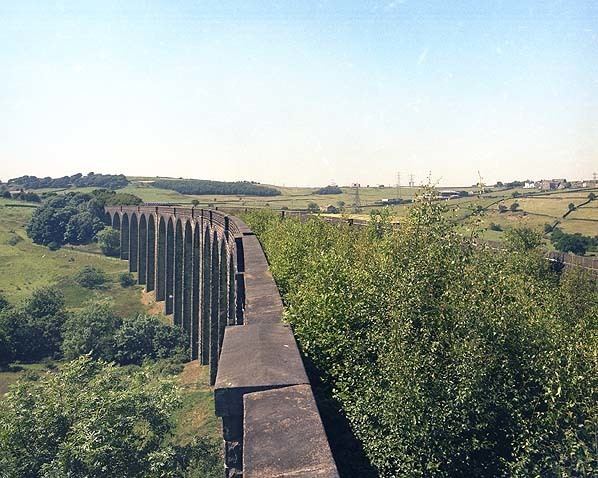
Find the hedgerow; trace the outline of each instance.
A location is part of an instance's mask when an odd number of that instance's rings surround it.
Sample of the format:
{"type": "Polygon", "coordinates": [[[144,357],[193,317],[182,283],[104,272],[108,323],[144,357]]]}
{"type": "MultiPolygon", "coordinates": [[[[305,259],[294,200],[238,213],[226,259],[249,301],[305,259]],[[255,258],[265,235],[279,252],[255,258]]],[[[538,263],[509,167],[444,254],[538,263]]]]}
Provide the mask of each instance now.
{"type": "Polygon", "coordinates": [[[455,226],[445,219],[442,204],[425,199],[413,208],[397,230],[392,228],[384,215],[374,215],[368,228],[361,230],[313,219],[303,222],[260,211],[245,218],[261,240],[286,305],[286,320],[292,325],[303,352],[318,367],[333,390],[369,458],[382,477],[596,476],[597,408],[596,404],[598,289],[595,280],[580,272],[554,273],[539,251],[514,242],[510,250],[498,251],[475,246],[459,234],[455,226]]]}

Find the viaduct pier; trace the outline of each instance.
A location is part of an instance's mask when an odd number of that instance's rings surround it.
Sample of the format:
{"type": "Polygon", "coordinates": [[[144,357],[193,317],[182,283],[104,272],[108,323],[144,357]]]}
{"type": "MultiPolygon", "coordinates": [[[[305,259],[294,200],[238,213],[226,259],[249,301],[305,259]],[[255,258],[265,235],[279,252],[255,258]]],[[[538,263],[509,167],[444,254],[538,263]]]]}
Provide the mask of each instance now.
{"type": "Polygon", "coordinates": [[[282,323],[283,304],[259,241],[248,227],[239,219],[216,210],[159,206],[117,206],[106,208],[107,221],[120,232],[121,259],[128,261],[129,271],[137,274],[137,282],[164,304],[164,313],[171,317],[172,325],[183,328],[188,339],[191,359],[209,366],[210,384],[214,386],[216,414],[221,417],[224,444],[225,478],[265,478],[284,477],[307,478],[335,478],[339,476],[299,351],[290,327],[282,323]]]}

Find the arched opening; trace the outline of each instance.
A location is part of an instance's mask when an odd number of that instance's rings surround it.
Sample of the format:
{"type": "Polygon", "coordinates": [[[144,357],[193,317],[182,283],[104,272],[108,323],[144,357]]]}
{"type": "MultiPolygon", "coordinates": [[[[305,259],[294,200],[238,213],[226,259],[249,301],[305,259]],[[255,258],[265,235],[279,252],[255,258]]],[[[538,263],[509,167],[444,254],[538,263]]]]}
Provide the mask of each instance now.
{"type": "Polygon", "coordinates": [[[121,226],[120,231],[121,229],[121,249],[120,254],[121,259],[125,260],[129,259],[129,217],[125,212],[122,216],[121,226]]]}
{"type": "Polygon", "coordinates": [[[156,244],[156,236],[155,223],[153,215],[150,215],[147,224],[147,252],[146,291],[149,292],[153,291],[155,287],[155,266],[156,256],[155,252],[156,244]]]}
{"type": "Polygon", "coordinates": [[[169,315],[173,313],[173,296],[174,292],[173,288],[174,278],[174,251],[175,249],[174,244],[175,240],[174,233],[174,226],[172,218],[168,219],[166,234],[166,248],[165,271],[165,314],[169,315]]]}
{"type": "Polygon", "coordinates": [[[164,218],[160,215],[158,226],[157,248],[156,255],[156,301],[165,301],[166,268],[166,226],[164,218]]]}
{"type": "Polygon", "coordinates": [[[218,352],[218,357],[220,354],[225,329],[228,319],[228,304],[227,300],[228,292],[228,257],[227,243],[224,237],[220,242],[220,250],[219,293],[219,309],[218,352]]]}
{"type": "Polygon", "coordinates": [[[233,254],[229,254],[228,281],[228,325],[236,325],[236,305],[235,298],[235,278],[234,259],[233,254]]]}
{"type": "Polygon", "coordinates": [[[191,357],[193,360],[198,358],[199,342],[199,322],[201,290],[201,273],[200,269],[201,259],[201,229],[199,223],[195,223],[193,230],[192,265],[192,280],[191,333],[191,357]]]}
{"type": "Polygon", "coordinates": [[[184,234],[183,256],[182,299],[182,326],[187,335],[189,345],[191,351],[192,343],[191,339],[192,293],[192,276],[192,267],[193,263],[192,259],[193,249],[193,233],[191,224],[188,220],[185,225],[184,234]]]}
{"type": "Polygon", "coordinates": [[[147,265],[147,253],[148,237],[147,222],[146,218],[144,214],[142,214],[139,219],[139,227],[138,250],[138,284],[142,284],[142,285],[146,283],[147,265]]]}
{"type": "Polygon", "coordinates": [[[212,386],[215,382],[217,371],[217,367],[219,348],[219,306],[220,286],[219,245],[218,235],[214,231],[212,241],[211,282],[211,289],[210,328],[210,351],[209,355],[210,373],[210,383],[212,386]]]}
{"type": "Polygon", "coordinates": [[[175,233],[174,262],[174,281],[173,285],[174,293],[173,308],[174,318],[174,325],[178,326],[182,326],[183,296],[183,253],[184,247],[183,227],[180,219],[176,223],[175,233]]]}
{"type": "Polygon", "coordinates": [[[120,215],[117,213],[116,212],[112,218],[112,228],[116,230],[120,230],[121,228],[121,224],[120,215]]]}
{"type": "Polygon", "coordinates": [[[138,272],[138,249],[139,245],[138,228],[138,220],[137,216],[134,212],[131,216],[129,227],[130,228],[129,241],[129,272],[138,272]]]}
{"type": "Polygon", "coordinates": [[[104,215],[104,221],[103,221],[106,226],[112,226],[112,218],[110,214],[111,213],[106,212],[104,215]]]}
{"type": "Polygon", "coordinates": [[[211,241],[209,228],[206,227],[204,234],[203,252],[202,277],[201,319],[200,342],[200,356],[201,364],[206,365],[209,363],[209,333],[210,311],[211,289],[211,241]]]}

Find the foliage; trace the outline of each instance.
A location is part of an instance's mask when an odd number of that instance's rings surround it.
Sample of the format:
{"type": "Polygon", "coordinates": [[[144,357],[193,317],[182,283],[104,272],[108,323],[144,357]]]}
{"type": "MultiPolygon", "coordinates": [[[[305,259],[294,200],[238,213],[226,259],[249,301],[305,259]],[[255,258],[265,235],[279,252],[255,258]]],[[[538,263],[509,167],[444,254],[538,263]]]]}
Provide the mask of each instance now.
{"type": "Polygon", "coordinates": [[[9,179],[7,184],[27,189],[58,188],[81,187],[99,187],[111,189],[117,189],[125,187],[129,182],[124,175],[111,175],[95,174],[91,172],[84,176],[80,173],[70,176],[66,176],[59,178],[53,178],[47,177],[41,178],[26,175],[16,178],[9,179]]]}
{"type": "Polygon", "coordinates": [[[65,358],[72,359],[87,354],[94,358],[101,358],[108,361],[114,360],[114,335],[121,322],[107,302],[92,302],[81,310],[71,315],[64,325],[62,351],[65,358]]]}
{"type": "Polygon", "coordinates": [[[309,202],[307,206],[307,211],[311,213],[316,213],[320,211],[320,209],[317,203],[313,202],[309,202]]]}
{"type": "Polygon", "coordinates": [[[97,235],[98,243],[100,247],[103,254],[107,256],[116,257],[120,257],[120,231],[112,228],[113,227],[107,227],[100,231],[97,235]]]}
{"type": "Polygon", "coordinates": [[[113,339],[113,352],[114,360],[121,364],[140,364],[145,360],[153,360],[171,357],[177,357],[184,361],[187,354],[186,336],[180,327],[172,327],[163,323],[158,317],[154,316],[137,315],[137,316],[125,318],[115,332],[113,339]]]}
{"type": "Polygon", "coordinates": [[[523,252],[535,249],[542,243],[542,237],[540,233],[528,227],[520,227],[507,230],[504,237],[508,248],[513,251],[523,252]]]}
{"type": "Polygon", "coordinates": [[[326,223],[314,217],[304,222],[261,213],[245,217],[263,244],[286,305],[286,315],[306,356],[324,373],[369,458],[383,477],[410,476],[440,477],[551,476],[591,476],[596,474],[596,447],[595,390],[598,371],[594,357],[597,344],[598,286],[589,276],[556,275],[538,251],[528,248],[538,241],[534,232],[511,232],[513,251],[498,251],[470,245],[447,218],[442,204],[424,200],[412,208],[397,230],[384,225],[384,217],[364,230],[326,223]]]}
{"type": "Polygon", "coordinates": [[[48,287],[35,290],[30,297],[19,306],[11,307],[6,300],[0,310],[0,363],[5,364],[17,360],[28,362],[39,360],[48,357],[58,357],[60,353],[60,346],[62,339],[62,329],[67,317],[64,307],[64,298],[61,292],[54,288],[48,287]]]}
{"type": "Polygon", "coordinates": [[[516,202],[515,202],[510,205],[510,210],[513,212],[517,211],[520,205],[516,202]]]}
{"type": "Polygon", "coordinates": [[[578,233],[574,234],[565,233],[559,228],[554,228],[554,229],[551,235],[551,241],[557,250],[563,252],[569,252],[580,255],[584,255],[591,250],[598,250],[598,236],[592,237],[582,235],[578,233]]]}
{"type": "Polygon", "coordinates": [[[122,365],[133,364],[140,364],[144,361],[173,357],[183,360],[187,355],[187,346],[184,334],[180,328],[166,325],[157,317],[140,315],[122,318],[117,317],[110,305],[104,302],[93,302],[80,311],[73,314],[67,321],[64,327],[64,340],[62,346],[62,350],[66,359],[73,359],[81,355],[87,354],[94,358],[99,358],[109,361],[115,361],[122,365]]]}
{"type": "Polygon", "coordinates": [[[85,266],[76,274],[74,278],[75,282],[84,287],[90,289],[100,288],[105,284],[106,280],[106,276],[103,270],[97,268],[92,266],[85,266]]]}
{"type": "Polygon", "coordinates": [[[502,226],[499,224],[492,222],[491,221],[489,228],[490,230],[497,231],[502,231],[502,226]]]}
{"type": "Polygon", "coordinates": [[[218,455],[212,444],[203,439],[186,446],[172,444],[173,425],[171,414],[181,406],[180,392],[170,378],[156,377],[149,368],[125,369],[85,356],[63,366],[58,372],[26,377],[18,382],[0,403],[0,467],[3,476],[9,478],[32,477],[55,478],[68,476],[74,478],[119,476],[133,478],[183,477],[193,461],[202,465],[208,477],[216,476],[218,455]]]}
{"type": "Polygon", "coordinates": [[[134,276],[130,273],[124,272],[120,274],[119,278],[119,282],[122,287],[125,288],[133,286],[136,282],[134,276]]]}
{"type": "Polygon", "coordinates": [[[104,205],[137,204],[141,202],[141,198],[128,194],[123,194],[105,190],[94,190],[91,194],[79,193],[69,193],[62,195],[55,195],[48,198],[33,214],[26,228],[28,236],[37,244],[48,245],[54,243],[59,246],[66,243],[77,244],[85,244],[90,242],[98,232],[104,228],[106,221],[106,216],[104,212],[104,205]]]}
{"type": "Polygon", "coordinates": [[[341,188],[335,185],[329,185],[327,186],[319,189],[312,194],[324,195],[327,195],[342,194],[343,192],[341,188]]]}
{"type": "Polygon", "coordinates": [[[152,186],[156,188],[167,189],[176,191],[182,194],[201,195],[234,195],[257,196],[276,196],[281,194],[279,190],[272,187],[266,186],[253,182],[246,181],[228,182],[206,180],[188,179],[179,179],[175,180],[169,179],[160,179],[153,182],[152,186]]]}

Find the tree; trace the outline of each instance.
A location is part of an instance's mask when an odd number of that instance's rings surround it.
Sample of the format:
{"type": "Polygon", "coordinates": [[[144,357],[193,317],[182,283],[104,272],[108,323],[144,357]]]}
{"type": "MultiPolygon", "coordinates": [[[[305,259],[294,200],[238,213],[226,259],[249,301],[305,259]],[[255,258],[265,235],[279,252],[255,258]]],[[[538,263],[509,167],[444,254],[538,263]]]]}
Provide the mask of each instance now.
{"type": "Polygon", "coordinates": [[[200,462],[207,478],[217,477],[218,463],[217,448],[204,439],[184,446],[174,444],[172,439],[175,423],[171,416],[181,407],[181,396],[172,379],[155,375],[150,368],[124,369],[86,356],[64,365],[57,373],[48,373],[38,377],[26,376],[0,402],[0,421],[3,425],[0,435],[0,468],[5,478],[36,477],[54,478],[63,477],[117,477],[140,478],[179,477],[185,476],[190,464],[200,462]]]}
{"type": "Polygon", "coordinates": [[[105,360],[114,360],[114,336],[121,322],[114,312],[110,305],[104,302],[92,302],[80,311],[76,312],[69,317],[64,326],[62,349],[65,358],[72,359],[88,353],[92,358],[101,358],[105,360]]]}
{"type": "Polygon", "coordinates": [[[498,209],[499,209],[499,213],[503,213],[507,211],[508,209],[508,207],[507,206],[503,204],[499,204],[498,209]]]}
{"type": "Polygon", "coordinates": [[[197,207],[199,204],[200,203],[198,199],[193,199],[191,202],[193,206],[193,207],[197,207]]]}
{"type": "Polygon", "coordinates": [[[309,202],[307,206],[307,211],[311,213],[316,213],[320,211],[320,209],[317,203],[313,202],[309,202]]]}
{"type": "Polygon", "coordinates": [[[517,191],[513,191],[511,194],[512,199],[513,198],[516,198],[521,196],[521,193],[517,191]]]}
{"type": "Polygon", "coordinates": [[[511,250],[523,252],[524,251],[528,251],[539,247],[542,242],[542,238],[541,234],[528,227],[522,227],[518,228],[513,228],[506,231],[505,236],[505,241],[511,250]]]}
{"type": "Polygon", "coordinates": [[[516,212],[517,211],[519,207],[519,203],[515,202],[510,205],[510,209],[512,212],[516,212]]]}
{"type": "Polygon", "coordinates": [[[569,203],[568,205],[568,209],[569,211],[573,211],[577,208],[576,207],[574,203],[569,203]]]}
{"type": "Polygon", "coordinates": [[[591,192],[587,196],[590,201],[591,201],[595,200],[596,196],[595,193],[591,192]]]}
{"type": "Polygon", "coordinates": [[[132,364],[140,364],[145,360],[154,360],[163,358],[178,357],[184,361],[187,356],[187,342],[185,332],[179,327],[173,327],[164,323],[156,316],[137,315],[137,316],[124,318],[122,322],[114,334],[114,360],[123,365],[132,364]]]}
{"type": "Polygon", "coordinates": [[[104,223],[88,211],[84,211],[72,216],[67,224],[65,231],[64,242],[77,245],[89,243],[93,239],[96,234],[104,228],[104,223]]]}
{"type": "Polygon", "coordinates": [[[87,265],[77,273],[74,278],[75,282],[84,287],[90,289],[100,288],[106,281],[106,276],[103,270],[87,265]]]}
{"type": "Polygon", "coordinates": [[[103,254],[109,256],[116,257],[120,257],[120,231],[112,228],[113,227],[107,227],[101,231],[97,234],[98,242],[103,254]]]}
{"type": "Polygon", "coordinates": [[[125,288],[133,286],[135,284],[135,280],[133,275],[130,273],[124,272],[120,274],[119,278],[119,282],[122,287],[125,288]]]}

